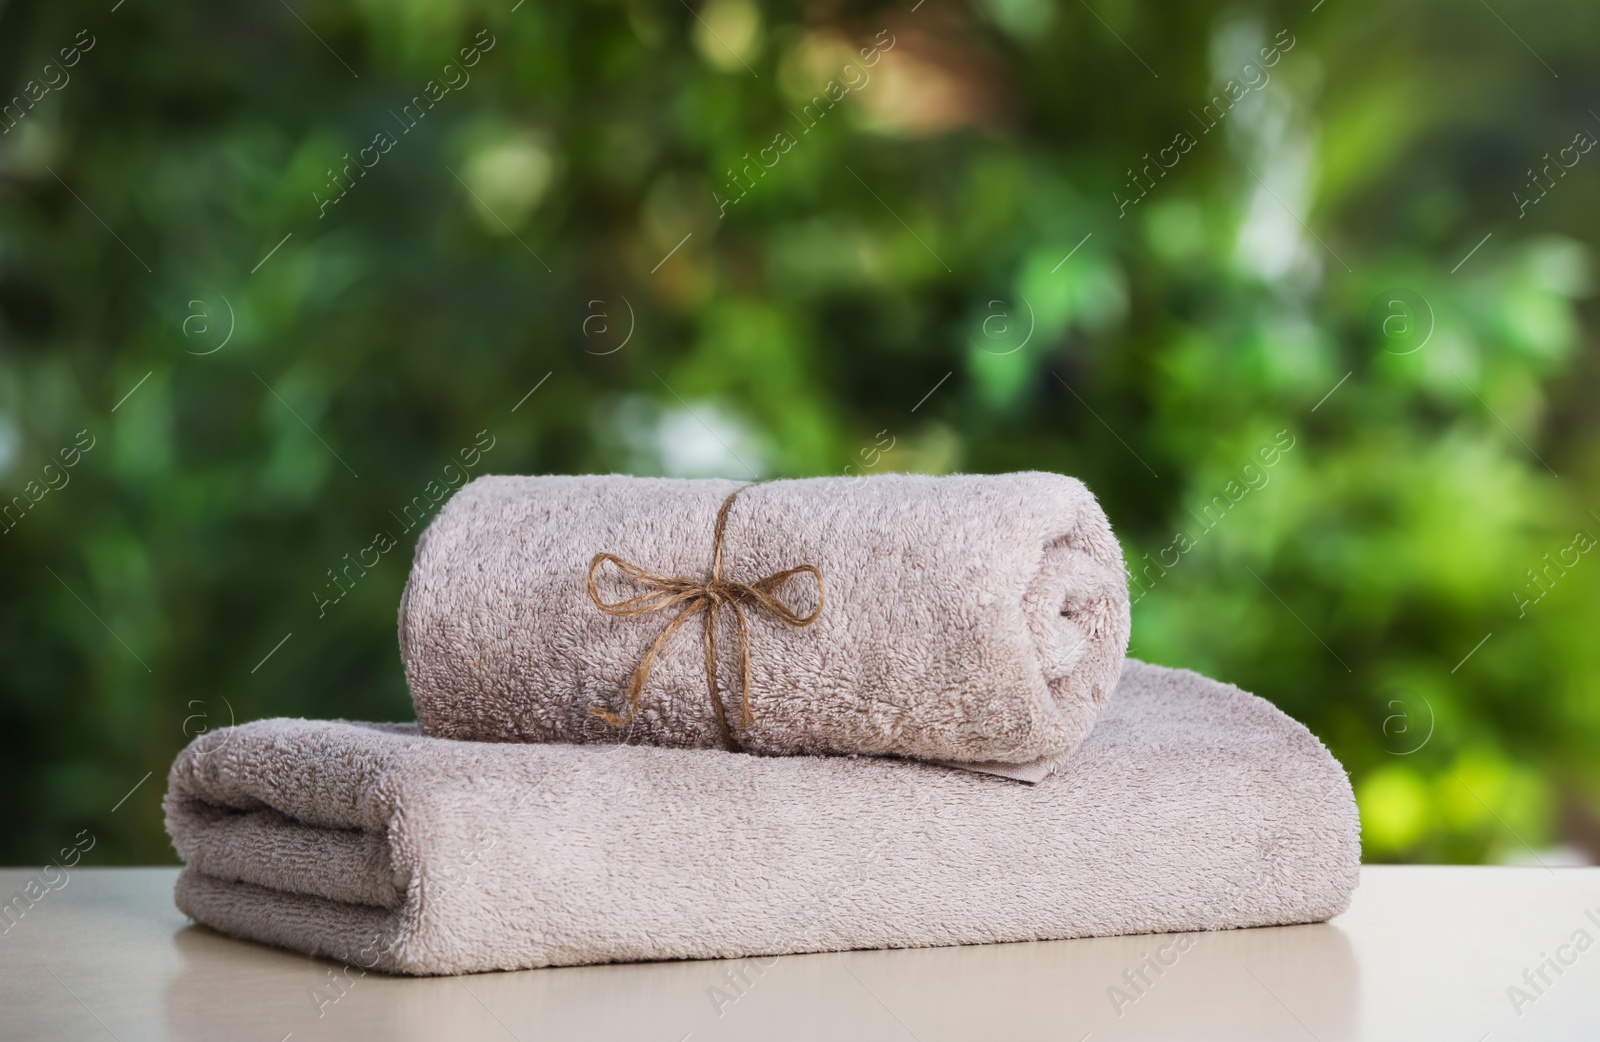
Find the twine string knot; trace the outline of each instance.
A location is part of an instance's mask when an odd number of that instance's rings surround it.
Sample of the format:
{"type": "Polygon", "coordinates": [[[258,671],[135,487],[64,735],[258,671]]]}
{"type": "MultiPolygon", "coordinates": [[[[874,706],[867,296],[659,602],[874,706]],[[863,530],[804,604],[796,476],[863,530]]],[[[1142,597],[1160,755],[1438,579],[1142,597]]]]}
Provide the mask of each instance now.
{"type": "Polygon", "coordinates": [[[595,707],[590,712],[613,726],[628,726],[640,707],[643,689],[658,656],[674,634],[691,617],[704,611],[705,619],[702,636],[709,699],[727,748],[737,752],[741,748],[729,725],[717,683],[717,622],[720,609],[731,608],[736,624],[741,691],[741,721],[745,727],[753,723],[750,702],[750,663],[746,604],[764,609],[787,626],[807,627],[821,614],[824,602],[824,584],[821,570],[813,564],[802,564],[747,584],[722,578],[725,525],[734,501],[746,486],[739,487],[721,505],[715,523],[711,572],[706,579],[666,576],[638,566],[610,553],[597,553],[588,569],[587,593],[599,610],[616,617],[631,617],[677,608],[677,613],[649,647],[631,676],[625,697],[626,711],[620,715],[595,707]],[[605,602],[597,589],[596,576],[600,567],[607,563],[648,591],[622,601],[605,602]],[[817,605],[804,616],[787,605],[775,595],[789,580],[805,573],[816,581],[817,605]]]}

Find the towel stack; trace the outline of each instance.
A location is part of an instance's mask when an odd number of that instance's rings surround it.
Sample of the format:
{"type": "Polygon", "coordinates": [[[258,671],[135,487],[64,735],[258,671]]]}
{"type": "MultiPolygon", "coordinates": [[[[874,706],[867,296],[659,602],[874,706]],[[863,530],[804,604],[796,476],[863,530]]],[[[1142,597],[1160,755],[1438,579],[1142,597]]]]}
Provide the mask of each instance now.
{"type": "Polygon", "coordinates": [[[168,828],[184,861],[176,901],[193,918],[228,933],[396,973],[441,974],[639,959],[728,957],[1228,928],[1321,921],[1343,910],[1356,883],[1360,844],[1354,801],[1343,769],[1306,729],[1256,697],[1197,675],[1127,660],[1128,599],[1121,553],[1100,507],[1082,483],[1055,474],[778,481],[759,485],[618,477],[484,477],[461,489],[421,538],[400,610],[400,643],[418,725],[268,719],[201,736],[174,763],[167,799],[168,828]]]}

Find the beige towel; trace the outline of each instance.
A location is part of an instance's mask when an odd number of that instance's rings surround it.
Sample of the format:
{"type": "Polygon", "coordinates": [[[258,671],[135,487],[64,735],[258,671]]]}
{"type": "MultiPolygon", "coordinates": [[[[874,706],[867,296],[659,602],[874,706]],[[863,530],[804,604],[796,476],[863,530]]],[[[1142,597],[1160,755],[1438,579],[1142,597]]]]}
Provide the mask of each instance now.
{"type": "Polygon", "coordinates": [[[186,867],[176,889],[179,908],[222,932],[393,973],[440,974],[625,960],[741,957],[879,947],[909,947],[1274,925],[1324,920],[1345,909],[1358,877],[1359,829],[1351,788],[1341,767],[1306,729],[1260,699],[1192,673],[1129,662],[1105,715],[1068,764],[1036,786],[908,761],[878,758],[775,757],[639,746],[485,744],[424,737],[405,726],[271,719],[203,735],[182,752],[168,778],[167,825],[186,867]]]}
{"type": "MultiPolygon", "coordinates": [[[[831,479],[778,481],[745,487],[731,508],[724,538],[724,578],[748,583],[808,563],[821,569],[826,603],[812,626],[789,626],[761,608],[747,606],[751,720],[741,721],[737,632],[728,610],[718,628],[719,690],[740,749],[765,754],[892,754],[953,763],[1036,782],[1066,758],[1092,727],[1118,675],[1129,634],[1128,596],[1120,549],[1094,496],[1076,479],[1042,472],[989,476],[876,476],[853,482],[831,479]]],[[[703,580],[711,569],[714,522],[720,506],[741,483],[721,480],[496,476],[477,479],[454,495],[421,538],[400,611],[401,650],[420,725],[431,736],[494,741],[615,743],[624,732],[591,714],[593,707],[621,716],[631,675],[677,610],[619,618],[597,609],[585,587],[591,560],[604,551],[658,575],[703,580]]],[[[723,747],[707,684],[701,617],[695,617],[668,639],[648,678],[627,740],[671,747],[723,747]]],[[[651,592],[607,565],[598,572],[598,590],[608,603],[651,592]]],[[[801,574],[775,594],[802,615],[816,608],[815,583],[801,574]]]]}

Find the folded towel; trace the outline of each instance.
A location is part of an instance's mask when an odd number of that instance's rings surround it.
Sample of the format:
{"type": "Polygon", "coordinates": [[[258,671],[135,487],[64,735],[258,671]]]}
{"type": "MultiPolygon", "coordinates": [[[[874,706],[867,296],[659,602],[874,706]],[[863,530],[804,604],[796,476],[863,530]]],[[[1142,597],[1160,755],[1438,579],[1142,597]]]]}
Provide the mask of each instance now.
{"type": "Polygon", "coordinates": [[[891,754],[933,760],[1035,781],[1063,762],[1092,726],[1118,676],[1129,634],[1128,595],[1120,548],[1092,494],[1076,479],[1043,472],[989,476],[884,476],[778,481],[751,486],[729,481],[596,477],[483,477],[460,489],[421,537],[400,611],[400,645],[419,723],[428,735],[471,740],[582,743],[619,741],[624,719],[629,742],[675,747],[722,747],[769,754],[891,754]],[[713,574],[719,510],[737,489],[722,536],[721,577],[756,591],[724,600],[715,656],[701,642],[704,618],[676,618],[697,604],[683,586],[704,583],[713,574]],[[646,598],[645,613],[620,615],[600,609],[634,598],[646,598]],[[720,699],[708,692],[708,657],[719,678],[720,699]],[[742,678],[740,647],[748,647],[747,683],[742,678]],[[633,679],[644,679],[636,701],[628,697],[633,679]]]}
{"type": "Polygon", "coordinates": [[[394,973],[438,974],[631,960],[742,957],[879,947],[907,947],[1262,926],[1323,920],[1344,910],[1358,878],[1360,826],[1343,769],[1307,730],[1261,699],[1192,673],[1129,662],[1105,715],[1068,764],[1034,787],[911,761],[852,757],[777,757],[639,746],[486,744],[425,737],[406,726],[269,719],[203,735],[181,753],[168,778],[167,827],[184,861],[175,899],[184,913],[223,932],[394,973]]]}

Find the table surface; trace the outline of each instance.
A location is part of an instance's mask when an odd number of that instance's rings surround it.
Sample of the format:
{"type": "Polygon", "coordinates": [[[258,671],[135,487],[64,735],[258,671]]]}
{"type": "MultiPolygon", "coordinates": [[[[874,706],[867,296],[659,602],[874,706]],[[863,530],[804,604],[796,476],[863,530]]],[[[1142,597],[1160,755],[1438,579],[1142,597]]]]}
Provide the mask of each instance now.
{"type": "MultiPolygon", "coordinates": [[[[171,901],[176,868],[74,869],[7,930],[0,942],[0,1039],[222,1039],[238,1042],[333,1039],[456,1040],[630,1039],[645,1042],[733,1039],[1065,1040],[1211,1039],[1404,1040],[1600,1039],[1600,949],[1600,889],[1600,868],[1366,867],[1351,910],[1328,924],[1194,934],[1183,948],[1171,936],[1142,936],[948,948],[787,956],[734,976],[739,962],[703,961],[613,965],[418,979],[386,977],[226,937],[188,922],[171,901]],[[1132,973],[1159,949],[1171,964],[1144,984],[1132,973]]],[[[0,869],[0,895],[17,890],[34,872],[0,869]]]]}

